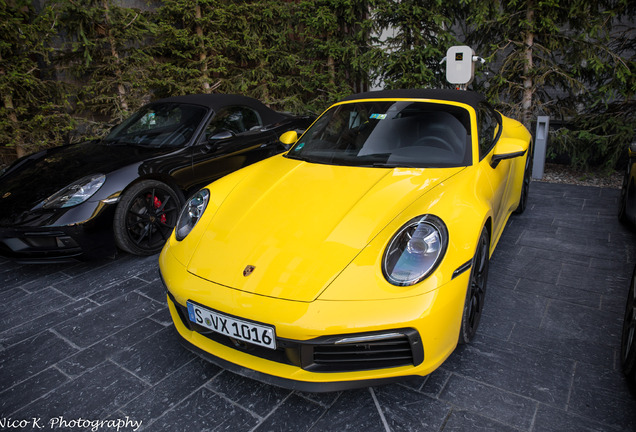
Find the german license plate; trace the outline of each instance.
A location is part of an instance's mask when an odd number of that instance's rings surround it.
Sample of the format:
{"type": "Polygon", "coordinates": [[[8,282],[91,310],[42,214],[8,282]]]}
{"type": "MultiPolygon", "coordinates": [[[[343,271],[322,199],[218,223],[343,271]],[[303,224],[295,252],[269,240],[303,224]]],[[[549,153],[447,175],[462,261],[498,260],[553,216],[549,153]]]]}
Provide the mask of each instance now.
{"type": "Polygon", "coordinates": [[[201,326],[232,338],[272,349],[276,349],[275,331],[273,327],[252,322],[229,316],[200,306],[189,301],[187,303],[189,319],[193,322],[201,326]]]}

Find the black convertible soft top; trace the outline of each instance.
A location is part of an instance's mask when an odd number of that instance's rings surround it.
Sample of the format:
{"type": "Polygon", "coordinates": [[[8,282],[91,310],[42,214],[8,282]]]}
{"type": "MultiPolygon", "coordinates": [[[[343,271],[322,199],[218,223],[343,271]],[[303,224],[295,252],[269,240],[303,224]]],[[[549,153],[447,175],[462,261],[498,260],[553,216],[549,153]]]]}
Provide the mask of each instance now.
{"type": "Polygon", "coordinates": [[[222,107],[237,105],[246,106],[254,109],[259,113],[264,124],[269,124],[277,122],[289,117],[288,115],[275,111],[266,106],[258,100],[245,96],[232,94],[196,94],[192,95],[188,95],[171,97],[162,99],[152,102],[153,104],[169,102],[193,104],[204,106],[218,112],[222,107]]]}
{"type": "Polygon", "coordinates": [[[356,94],[346,97],[340,101],[349,101],[363,99],[375,99],[379,98],[384,99],[411,98],[433,99],[457,102],[469,105],[476,109],[479,103],[485,100],[485,97],[479,93],[471,91],[444,89],[397,89],[393,90],[372,91],[356,94]]]}

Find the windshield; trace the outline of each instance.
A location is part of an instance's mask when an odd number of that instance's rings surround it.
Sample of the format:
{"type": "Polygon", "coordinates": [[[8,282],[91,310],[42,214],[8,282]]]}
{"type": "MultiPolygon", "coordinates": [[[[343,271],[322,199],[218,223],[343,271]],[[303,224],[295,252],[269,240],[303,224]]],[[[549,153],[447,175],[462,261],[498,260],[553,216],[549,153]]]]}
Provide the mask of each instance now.
{"type": "Polygon", "coordinates": [[[435,103],[403,101],[374,101],[372,102],[355,102],[336,106],[324,113],[289,152],[286,157],[317,163],[354,166],[397,167],[446,167],[465,166],[471,164],[470,113],[465,109],[457,106],[435,103]]]}
{"type": "Polygon", "coordinates": [[[192,105],[172,103],[162,103],[149,105],[141,109],[121,124],[113,129],[105,139],[108,144],[129,144],[153,147],[179,147],[188,143],[197,127],[204,117],[207,110],[202,107],[192,105]]]}

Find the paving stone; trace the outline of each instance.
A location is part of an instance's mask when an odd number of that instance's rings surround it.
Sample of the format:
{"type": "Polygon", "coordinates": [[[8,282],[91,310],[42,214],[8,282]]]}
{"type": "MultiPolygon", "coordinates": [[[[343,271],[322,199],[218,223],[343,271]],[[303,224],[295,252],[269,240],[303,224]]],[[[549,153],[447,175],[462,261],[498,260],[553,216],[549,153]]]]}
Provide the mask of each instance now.
{"type": "Polygon", "coordinates": [[[585,203],[585,198],[572,197],[564,196],[563,198],[556,200],[541,200],[533,203],[533,211],[547,211],[553,213],[560,213],[564,212],[577,213],[582,211],[585,203]]]}
{"type": "MultiPolygon", "coordinates": [[[[149,283],[152,283],[158,281],[161,286],[160,276],[160,272],[158,266],[148,266],[147,270],[138,274],[137,277],[149,283]]],[[[154,256],[155,260],[158,260],[158,254],[154,256]]]]}
{"type": "Polygon", "coordinates": [[[145,297],[133,292],[124,296],[118,301],[113,301],[82,314],[55,327],[57,332],[80,347],[87,347],[134,323],[143,319],[153,314],[163,306],[145,297]]]}
{"type": "Polygon", "coordinates": [[[4,331],[0,333],[0,347],[4,349],[40,333],[47,331],[48,329],[75,317],[83,313],[87,313],[97,306],[86,299],[82,299],[71,303],[61,308],[40,316],[32,320],[4,331]]]}
{"type": "Polygon", "coordinates": [[[543,404],[539,404],[533,430],[539,432],[604,432],[608,431],[608,425],[595,421],[594,419],[586,418],[558,409],[543,404]]]}
{"type": "Polygon", "coordinates": [[[628,297],[628,290],[629,286],[626,285],[623,293],[612,293],[605,295],[601,295],[601,303],[600,310],[611,312],[617,316],[622,316],[625,310],[627,297],[628,297]]]}
{"type": "Polygon", "coordinates": [[[627,431],[636,431],[636,396],[630,390],[623,376],[619,371],[605,365],[602,366],[578,363],[574,376],[572,392],[569,403],[569,411],[584,417],[627,431]]]}
{"type": "Polygon", "coordinates": [[[602,295],[598,293],[584,290],[579,287],[571,287],[566,285],[556,284],[551,284],[533,280],[525,279],[521,279],[518,285],[516,286],[515,291],[531,294],[535,294],[545,298],[563,301],[593,308],[600,308],[602,295]]]}
{"type": "Polygon", "coordinates": [[[563,263],[570,263],[588,266],[593,258],[591,257],[574,253],[566,253],[559,251],[549,250],[550,244],[537,247],[522,246],[519,248],[518,255],[530,258],[540,258],[563,263]]]}
{"type": "Polygon", "coordinates": [[[81,418],[88,419],[107,419],[110,414],[128,402],[138,393],[146,389],[147,385],[129,373],[109,362],[105,363],[73,380],[62,385],[34,403],[16,413],[15,417],[29,418],[34,417],[40,417],[47,422],[51,419],[61,416],[68,420],[81,418]]]}
{"type": "MultiPolygon", "coordinates": [[[[483,314],[480,321],[478,330],[479,334],[485,336],[501,340],[502,341],[508,341],[516,324],[515,322],[507,320],[502,320],[496,312],[487,312],[485,305],[483,314]]],[[[492,307],[488,306],[488,311],[492,311],[492,307]]]]}
{"type": "Polygon", "coordinates": [[[602,344],[608,341],[619,340],[622,324],[622,317],[618,316],[614,313],[604,311],[570,303],[558,301],[551,301],[548,307],[544,318],[541,324],[541,328],[548,332],[577,340],[585,341],[602,344]]]}
{"type": "Polygon", "coordinates": [[[507,323],[521,322],[527,325],[539,327],[541,322],[541,318],[545,313],[549,300],[542,296],[530,293],[509,290],[493,289],[488,288],[486,295],[483,313],[486,316],[494,315],[495,320],[499,321],[503,326],[507,323]]]}
{"type": "Polygon", "coordinates": [[[398,385],[389,385],[372,388],[390,431],[395,431],[440,430],[443,425],[446,418],[452,410],[451,405],[398,385]]]}
{"type": "Polygon", "coordinates": [[[537,406],[537,402],[510,392],[491,386],[463,377],[452,375],[439,398],[457,407],[474,412],[478,412],[482,415],[499,422],[524,430],[530,429],[537,406]]]}
{"type": "Polygon", "coordinates": [[[448,432],[491,432],[495,431],[500,432],[518,432],[519,430],[510,426],[491,420],[476,413],[459,410],[453,410],[444,426],[443,431],[448,432]]]}
{"type": "Polygon", "coordinates": [[[377,407],[370,389],[359,389],[341,392],[340,396],[320,419],[314,425],[313,430],[318,431],[344,431],[385,432],[386,429],[377,407]]]}
{"type": "Polygon", "coordinates": [[[275,409],[271,415],[266,418],[264,422],[254,429],[255,432],[265,431],[272,432],[296,431],[300,432],[312,430],[312,427],[325,411],[325,408],[318,404],[310,402],[303,398],[292,393],[282,404],[275,409]]]}
{"type": "Polygon", "coordinates": [[[548,351],[576,361],[601,365],[608,365],[612,364],[614,359],[617,343],[616,339],[610,339],[600,342],[574,337],[566,332],[557,332],[550,328],[545,329],[516,324],[511,334],[510,339],[514,343],[548,351]]]}
{"type": "Polygon", "coordinates": [[[444,364],[444,368],[458,374],[507,391],[558,407],[565,408],[575,362],[557,355],[527,347],[501,342],[495,339],[483,337],[479,334],[471,344],[459,346],[444,364]]]}
{"type": "Polygon", "coordinates": [[[0,392],[0,412],[4,416],[8,416],[12,414],[17,410],[40,398],[69,380],[69,378],[53,367],[51,367],[6,390],[0,392]]]}
{"type": "Polygon", "coordinates": [[[167,300],[167,296],[163,284],[160,279],[156,279],[144,286],[138,287],[136,290],[146,296],[162,304],[166,304],[167,300]]]}
{"type": "Polygon", "coordinates": [[[71,376],[77,376],[94,367],[108,359],[112,358],[124,351],[129,351],[134,345],[158,332],[165,327],[149,319],[144,319],[131,325],[85,349],[59,362],[57,365],[63,372],[71,376]]]}
{"type": "Polygon", "coordinates": [[[554,234],[560,236],[583,236],[601,243],[610,241],[610,232],[604,229],[596,229],[592,230],[588,229],[583,230],[578,227],[573,227],[569,226],[565,227],[562,226],[557,228],[554,234]]]}
{"type": "Polygon", "coordinates": [[[503,289],[514,290],[519,282],[520,278],[510,274],[505,271],[504,266],[499,264],[505,262],[505,259],[499,259],[495,257],[491,261],[489,270],[488,281],[488,290],[493,290],[499,288],[503,289]]]}
{"type": "Polygon", "coordinates": [[[0,329],[4,330],[9,329],[15,326],[32,320],[61,308],[73,302],[73,300],[56,290],[48,288],[37,293],[20,295],[12,295],[13,298],[5,302],[0,305],[0,329]]]}
{"type": "Polygon", "coordinates": [[[113,286],[109,286],[102,290],[97,292],[89,297],[89,299],[101,305],[109,302],[121,296],[123,296],[134,291],[138,291],[144,288],[148,283],[136,277],[133,277],[113,286]]]}
{"type": "Polygon", "coordinates": [[[191,395],[220,372],[220,368],[199,358],[195,358],[155,385],[142,393],[119,410],[123,414],[135,419],[142,419],[146,423],[153,421],[191,395]]]}
{"type": "Polygon", "coordinates": [[[438,397],[451,375],[451,373],[445,370],[442,366],[426,376],[420,377],[413,377],[400,384],[406,387],[410,388],[426,395],[433,397],[438,397]]]}
{"type": "Polygon", "coordinates": [[[526,231],[522,235],[519,241],[520,246],[525,246],[555,251],[561,253],[580,255],[586,256],[591,258],[602,256],[611,259],[624,259],[625,255],[625,251],[612,249],[608,248],[606,244],[597,242],[583,235],[575,236],[557,233],[553,235],[536,231],[532,232],[526,231]]]}
{"type": "Polygon", "coordinates": [[[2,382],[3,388],[8,388],[41,372],[57,362],[77,352],[78,350],[56,335],[50,332],[44,332],[12,346],[9,351],[4,351],[0,357],[0,382],[2,382]]]}
{"type": "Polygon", "coordinates": [[[191,360],[197,356],[181,346],[175,328],[164,328],[158,332],[130,347],[130,349],[117,353],[112,357],[113,361],[130,371],[148,383],[155,384],[178,369],[185,363],[191,360]]]}
{"type": "Polygon", "coordinates": [[[626,276],[604,273],[590,267],[585,267],[567,263],[563,263],[561,271],[558,279],[557,284],[582,290],[595,292],[602,294],[608,294],[620,290],[629,283],[626,276]]]}
{"type": "MultiPolygon", "coordinates": [[[[562,262],[553,260],[550,256],[542,257],[517,255],[514,260],[507,261],[507,265],[501,271],[518,277],[549,283],[556,283],[561,268],[562,262]]],[[[523,233],[526,237],[527,231],[523,233]]]]}
{"type": "Polygon", "coordinates": [[[35,266],[31,265],[21,265],[10,262],[8,266],[3,267],[3,269],[0,273],[0,292],[8,290],[31,283],[36,283],[43,284],[38,282],[43,278],[47,278],[50,274],[54,274],[62,268],[64,268],[64,264],[51,264],[35,266]]]}
{"type": "Polygon", "coordinates": [[[312,402],[317,403],[326,408],[330,407],[338,398],[340,396],[340,392],[318,393],[311,393],[307,392],[295,391],[294,393],[312,402]]]}
{"type": "Polygon", "coordinates": [[[151,319],[164,326],[172,326],[173,324],[171,316],[166,302],[163,307],[157,312],[150,316],[151,319]]]}
{"type": "Polygon", "coordinates": [[[71,297],[80,298],[90,296],[111,286],[114,286],[146,271],[147,266],[156,266],[156,259],[151,259],[148,257],[136,257],[128,255],[120,259],[107,264],[100,268],[101,271],[97,272],[78,270],[81,274],[68,281],[64,281],[53,286],[71,297]]]}
{"type": "Polygon", "coordinates": [[[171,431],[178,430],[201,431],[219,431],[231,432],[252,430],[260,421],[246,410],[205,388],[201,388],[180,403],[154,422],[145,424],[143,430],[152,431],[171,431]]]}
{"type": "Polygon", "coordinates": [[[291,391],[283,389],[234,374],[230,372],[225,371],[208,383],[206,387],[262,417],[268,416],[266,415],[278,406],[284,399],[288,397],[291,391]]]}
{"type": "Polygon", "coordinates": [[[38,292],[54,285],[69,281],[72,277],[65,273],[63,268],[61,270],[54,273],[45,275],[36,279],[32,280],[21,285],[21,288],[29,292],[33,293],[38,292]]]}

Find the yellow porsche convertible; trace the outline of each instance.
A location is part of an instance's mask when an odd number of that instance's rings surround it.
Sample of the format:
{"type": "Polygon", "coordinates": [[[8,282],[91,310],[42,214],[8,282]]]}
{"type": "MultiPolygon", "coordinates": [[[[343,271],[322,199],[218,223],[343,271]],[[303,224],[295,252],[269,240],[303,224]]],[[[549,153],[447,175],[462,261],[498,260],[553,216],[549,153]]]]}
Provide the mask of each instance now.
{"type": "Polygon", "coordinates": [[[484,303],[490,257],[512,212],[524,210],[530,182],[531,136],[523,125],[494,111],[478,93],[450,90],[393,90],[353,95],[329,107],[299,139],[292,130],[280,138],[292,146],[289,151],[226,176],[196,193],[187,203],[158,260],[174,325],[185,345],[223,367],[243,375],[288,388],[317,392],[378,384],[404,376],[429,374],[443,363],[459,343],[469,342],[476,333],[484,303]]]}

